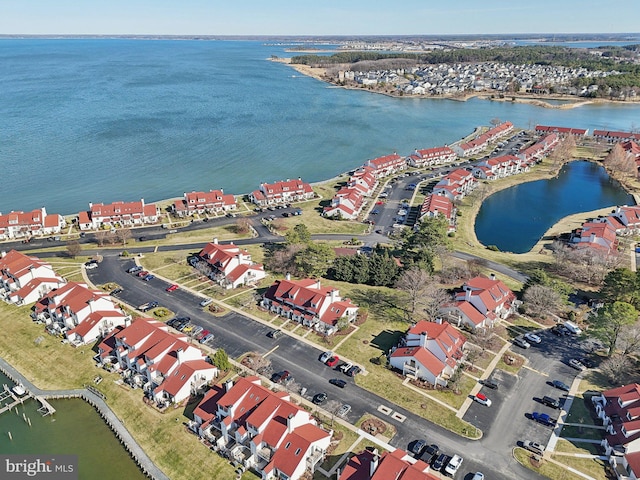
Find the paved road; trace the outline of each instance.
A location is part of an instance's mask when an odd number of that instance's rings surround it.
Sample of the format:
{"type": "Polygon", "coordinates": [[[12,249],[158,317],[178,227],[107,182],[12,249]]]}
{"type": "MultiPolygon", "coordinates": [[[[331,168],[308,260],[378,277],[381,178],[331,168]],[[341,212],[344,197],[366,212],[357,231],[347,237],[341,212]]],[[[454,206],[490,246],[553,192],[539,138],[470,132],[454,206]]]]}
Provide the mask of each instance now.
{"type": "MultiPolygon", "coordinates": [[[[330,399],[351,404],[352,410],[346,419],[353,422],[367,412],[383,416],[376,411],[380,405],[386,405],[407,418],[403,423],[389,417],[385,419],[395,425],[398,433],[391,442],[393,446],[405,449],[418,438],[427,438],[429,442],[438,444],[442,450],[450,454],[459,453],[465,457],[464,471],[482,471],[493,479],[512,479],[516,473],[518,478],[539,478],[536,474],[519,466],[511,457],[512,444],[508,445],[494,443],[494,438],[485,436],[481,441],[466,440],[399,407],[392,405],[386,400],[355,385],[352,379],[318,362],[321,350],[287,335],[274,340],[266,336],[271,327],[235,313],[230,313],[221,317],[214,317],[204,311],[199,305],[200,297],[182,289],[169,293],[164,290],[169,284],[157,278],[147,283],[135,276],[126,273],[126,269],[133,265],[133,260],[120,258],[114,253],[105,253],[104,259],[99,268],[87,272],[91,281],[96,284],[114,281],[123,287],[123,292],[117,295],[125,302],[135,306],[155,299],[179,315],[189,315],[193,321],[214,333],[213,347],[223,347],[233,358],[251,350],[263,354],[268,352],[275,371],[288,370],[300,385],[307,388],[306,398],[310,399],[316,392],[325,391],[330,399]],[[328,380],[335,377],[344,379],[349,383],[344,390],[329,384],[328,380]]],[[[501,429],[512,429],[511,418],[507,418],[505,427],[492,426],[491,431],[495,431],[497,438],[502,438],[501,429]]],[[[476,414],[478,422],[482,422],[482,416],[476,414]]],[[[509,392],[506,387],[500,391],[509,392]]]]}

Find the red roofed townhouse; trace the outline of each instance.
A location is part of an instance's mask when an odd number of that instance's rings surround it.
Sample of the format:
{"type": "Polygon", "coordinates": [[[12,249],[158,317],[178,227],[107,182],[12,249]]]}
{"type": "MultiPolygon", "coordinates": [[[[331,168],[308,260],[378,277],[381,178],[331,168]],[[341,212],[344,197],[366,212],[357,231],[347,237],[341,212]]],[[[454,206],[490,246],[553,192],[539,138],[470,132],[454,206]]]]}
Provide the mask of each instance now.
{"type": "Polygon", "coordinates": [[[625,235],[632,234],[636,234],[640,233],[640,206],[630,206],[632,207],[626,206],[617,207],[610,215],[606,217],[606,221],[615,229],[617,234],[621,234],[625,235]]]}
{"type": "Polygon", "coordinates": [[[358,190],[363,196],[371,196],[378,184],[378,181],[374,173],[373,168],[364,166],[358,169],[352,174],[347,182],[347,187],[354,188],[358,190]]]}
{"type": "Polygon", "coordinates": [[[599,140],[604,140],[608,142],[613,143],[632,140],[635,141],[640,141],[640,133],[625,132],[619,131],[611,131],[595,129],[592,136],[599,140]]]}
{"type": "Polygon", "coordinates": [[[488,179],[492,180],[518,174],[530,169],[517,157],[512,155],[494,157],[477,163],[472,172],[476,178],[488,179]]]}
{"type": "Polygon", "coordinates": [[[561,136],[565,136],[570,135],[583,137],[588,135],[588,129],[581,129],[565,127],[551,126],[547,126],[537,125],[535,128],[535,132],[539,134],[550,133],[556,133],[561,136]]]}
{"type": "Polygon", "coordinates": [[[145,204],[144,199],[139,200],[141,201],[127,202],[120,201],[105,205],[101,203],[97,204],[89,203],[89,211],[80,212],[78,216],[78,225],[81,230],[87,230],[105,228],[121,228],[138,226],[146,224],[152,224],[158,222],[160,213],[158,207],[154,204],[145,204]]]}
{"type": "Polygon", "coordinates": [[[125,324],[130,318],[121,311],[113,302],[107,293],[97,290],[90,289],[87,285],[76,282],[69,282],[59,288],[50,291],[37,302],[31,315],[34,320],[44,322],[48,331],[54,334],[65,334],[68,340],[75,345],[90,343],[100,337],[106,335],[117,327],[125,324]],[[81,329],[77,327],[88,321],[81,329]]]}
{"type": "Polygon", "coordinates": [[[446,196],[450,201],[460,200],[465,196],[473,191],[477,185],[477,180],[472,173],[464,169],[456,169],[441,179],[435,186],[432,192],[433,194],[446,196]]]}
{"type": "Polygon", "coordinates": [[[41,209],[37,209],[30,212],[17,211],[2,215],[0,213],[0,240],[5,240],[25,238],[27,239],[39,235],[48,235],[61,233],[66,224],[65,218],[58,214],[47,214],[46,210],[43,206],[41,209]]]}
{"type": "Polygon", "coordinates": [[[559,143],[559,136],[555,132],[550,134],[546,135],[540,139],[534,144],[520,151],[517,156],[519,158],[526,164],[531,165],[535,163],[538,163],[548,156],[559,143]]]}
{"type": "Polygon", "coordinates": [[[331,204],[323,208],[323,216],[331,218],[341,218],[347,220],[355,220],[361,212],[364,203],[364,199],[362,195],[357,189],[348,187],[342,187],[332,199],[331,204]]]}
{"type": "Polygon", "coordinates": [[[407,157],[407,163],[413,167],[421,167],[445,164],[457,160],[458,156],[449,146],[442,146],[427,149],[415,150],[414,154],[407,157]]]}
{"type": "Polygon", "coordinates": [[[636,469],[640,464],[637,453],[640,453],[640,384],[636,383],[610,389],[592,397],[596,412],[606,428],[606,435],[601,444],[618,478],[628,479],[624,475],[620,476],[624,471],[628,471],[630,461],[636,468],[635,473],[640,473],[640,469],[636,469]]]}
{"type": "Polygon", "coordinates": [[[474,139],[468,142],[464,142],[453,146],[452,149],[455,153],[462,157],[468,157],[479,153],[485,149],[490,142],[496,141],[512,132],[514,127],[512,123],[507,121],[490,129],[486,132],[478,136],[474,139]]]}
{"type": "Polygon", "coordinates": [[[441,477],[430,474],[430,466],[422,460],[417,460],[405,451],[400,449],[396,449],[392,452],[385,452],[380,456],[376,448],[373,451],[365,450],[351,457],[343,469],[338,478],[340,480],[436,480],[441,477]]]}
{"type": "Polygon", "coordinates": [[[640,452],[633,452],[635,453],[625,454],[620,460],[620,457],[614,457],[610,464],[618,480],[640,480],[640,452]]]}
{"type": "Polygon", "coordinates": [[[461,292],[457,293],[453,303],[444,306],[439,310],[443,318],[459,326],[465,325],[472,329],[489,327],[499,320],[506,318],[517,310],[519,304],[514,293],[501,281],[492,274],[489,278],[483,275],[475,277],[464,284],[461,292]]]}
{"type": "Polygon", "coordinates": [[[262,183],[259,189],[250,194],[250,201],[262,207],[267,207],[273,205],[284,204],[307,200],[314,198],[314,193],[310,184],[304,182],[299,178],[295,180],[280,181],[272,184],[262,183]]]}
{"type": "Polygon", "coordinates": [[[422,221],[428,218],[434,218],[440,216],[444,216],[448,221],[449,226],[448,231],[451,232],[455,231],[456,227],[456,209],[453,203],[450,199],[443,195],[429,194],[425,199],[421,207],[419,218],[422,221]]]}
{"type": "Polygon", "coordinates": [[[197,214],[224,212],[234,210],[238,207],[234,196],[230,194],[224,194],[223,190],[212,190],[208,192],[198,192],[184,193],[184,198],[175,201],[173,207],[174,213],[181,217],[197,214]]]}
{"type": "Polygon", "coordinates": [[[290,280],[288,275],[285,280],[278,280],[267,290],[262,300],[261,305],[273,312],[329,335],[337,331],[339,321],[352,322],[356,319],[358,307],[352,303],[350,299],[342,299],[337,289],[333,287],[321,287],[320,280],[314,279],[290,280]]]}
{"type": "Polygon", "coordinates": [[[304,409],[292,403],[288,393],[283,391],[274,392],[262,385],[258,376],[240,378],[234,383],[230,381],[209,390],[194,411],[194,420],[190,427],[199,433],[202,439],[212,444],[214,449],[221,451],[231,459],[257,471],[264,480],[279,479],[298,480],[308,469],[312,474],[324,458],[333,433],[318,427],[312,415],[304,409]]]}
{"type": "Polygon", "coordinates": [[[608,221],[594,221],[592,222],[586,222],[580,227],[571,232],[570,240],[570,244],[576,248],[590,248],[608,254],[617,252],[618,242],[615,229],[608,221]]]}
{"type": "Polygon", "coordinates": [[[629,140],[621,144],[621,145],[627,156],[631,158],[636,164],[637,169],[640,170],[640,145],[633,141],[629,140]]]}
{"type": "Polygon", "coordinates": [[[369,167],[373,169],[373,173],[378,179],[395,173],[404,170],[407,165],[405,158],[395,153],[392,154],[365,161],[364,167],[369,167]]]}
{"type": "Polygon", "coordinates": [[[217,369],[205,360],[206,356],[201,350],[191,344],[187,336],[171,334],[165,323],[150,319],[139,318],[116,331],[99,345],[97,358],[102,364],[109,365],[122,372],[128,383],[143,388],[146,394],[160,404],[178,403],[205,387],[218,373],[217,369]]]}
{"type": "Polygon", "coordinates": [[[28,256],[16,250],[12,250],[7,253],[0,253],[0,298],[9,303],[13,303],[17,305],[26,305],[36,301],[50,291],[67,283],[53,269],[49,264],[36,257],[28,256]]]}
{"type": "Polygon", "coordinates": [[[458,366],[458,362],[463,356],[463,348],[466,341],[464,336],[448,323],[437,323],[425,321],[420,321],[414,326],[410,328],[398,346],[394,348],[389,358],[390,365],[401,371],[404,375],[426,381],[434,385],[446,386],[448,380],[454,373],[458,366]]]}
{"type": "MultiPolygon", "coordinates": [[[[266,273],[262,264],[255,263],[251,260],[251,256],[247,250],[242,250],[237,246],[233,244],[219,244],[216,238],[212,243],[208,243],[197,256],[208,265],[210,269],[209,278],[225,288],[229,289],[236,288],[242,285],[252,285],[266,277],[266,273]]],[[[197,266],[197,259],[190,260],[193,266],[197,266]]]]}

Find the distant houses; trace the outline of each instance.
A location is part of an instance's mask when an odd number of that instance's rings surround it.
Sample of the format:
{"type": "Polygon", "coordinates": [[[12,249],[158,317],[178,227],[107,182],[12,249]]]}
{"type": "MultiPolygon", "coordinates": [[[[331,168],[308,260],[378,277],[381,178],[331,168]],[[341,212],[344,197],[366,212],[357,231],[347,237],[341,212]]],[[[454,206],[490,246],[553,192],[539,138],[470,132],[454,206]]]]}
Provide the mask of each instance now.
{"type": "Polygon", "coordinates": [[[452,201],[460,200],[473,191],[477,185],[477,180],[471,172],[467,170],[459,168],[443,177],[434,187],[432,193],[435,195],[442,195],[452,201]]]}
{"type": "Polygon", "coordinates": [[[44,207],[28,212],[16,211],[5,214],[0,214],[0,240],[27,239],[35,236],[59,234],[66,225],[65,218],[58,214],[47,214],[46,209],[44,207]]]}
{"type": "Polygon", "coordinates": [[[78,226],[80,230],[94,230],[106,228],[128,228],[157,223],[160,218],[160,213],[158,207],[154,204],[145,204],[144,198],[139,201],[129,202],[118,201],[108,204],[99,203],[97,204],[90,203],[88,211],[79,212],[78,217],[78,226]]]}
{"type": "Polygon", "coordinates": [[[36,257],[26,255],[16,250],[12,250],[7,253],[0,253],[0,300],[17,305],[27,305],[35,302],[52,290],[62,287],[67,282],[54,271],[51,265],[36,257]]]}
{"type": "Polygon", "coordinates": [[[479,135],[475,138],[467,142],[460,143],[452,147],[452,149],[459,157],[469,157],[477,154],[481,152],[492,142],[496,141],[512,132],[514,127],[512,123],[507,121],[498,125],[479,135]]]}
{"type": "Polygon", "coordinates": [[[440,165],[456,161],[459,156],[448,146],[442,146],[440,147],[436,147],[425,149],[417,150],[411,155],[407,156],[407,164],[412,167],[420,168],[440,165]]]}
{"type": "Polygon", "coordinates": [[[584,129],[565,127],[536,125],[535,132],[539,134],[555,133],[561,136],[566,136],[570,135],[578,137],[584,137],[588,135],[588,129],[584,129]]]}
{"type": "Polygon", "coordinates": [[[419,218],[420,221],[430,218],[443,217],[447,220],[449,233],[455,231],[456,227],[456,212],[457,210],[453,202],[445,195],[429,194],[423,202],[420,209],[419,218]]]}
{"type": "Polygon", "coordinates": [[[384,156],[368,160],[363,165],[371,168],[374,176],[379,179],[388,176],[406,169],[407,164],[405,158],[395,153],[384,156]]]}

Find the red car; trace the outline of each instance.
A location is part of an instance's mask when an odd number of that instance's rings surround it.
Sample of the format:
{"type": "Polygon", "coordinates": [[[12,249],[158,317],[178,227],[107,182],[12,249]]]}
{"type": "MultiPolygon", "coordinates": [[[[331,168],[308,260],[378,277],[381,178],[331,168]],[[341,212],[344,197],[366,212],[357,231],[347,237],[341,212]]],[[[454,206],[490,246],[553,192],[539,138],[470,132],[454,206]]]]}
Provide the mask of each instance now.
{"type": "Polygon", "coordinates": [[[178,289],[180,287],[176,284],[173,284],[166,288],[167,293],[168,292],[172,292],[178,289]]]}
{"type": "Polygon", "coordinates": [[[143,271],[138,272],[137,275],[139,277],[144,277],[150,273],[147,271],[141,270],[143,271]]]}
{"type": "Polygon", "coordinates": [[[339,360],[339,357],[336,355],[331,357],[326,361],[326,365],[330,367],[334,367],[338,364],[339,360]]]}

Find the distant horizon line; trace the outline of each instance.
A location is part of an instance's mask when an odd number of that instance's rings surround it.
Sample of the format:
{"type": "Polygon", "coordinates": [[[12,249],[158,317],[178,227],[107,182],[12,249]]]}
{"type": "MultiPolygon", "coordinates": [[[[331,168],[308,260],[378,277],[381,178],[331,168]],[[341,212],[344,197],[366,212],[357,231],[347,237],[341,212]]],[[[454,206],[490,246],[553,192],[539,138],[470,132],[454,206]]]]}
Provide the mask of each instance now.
{"type": "Polygon", "coordinates": [[[616,33],[610,32],[588,33],[541,33],[498,33],[476,34],[347,34],[268,34],[261,35],[251,34],[176,34],[132,33],[128,34],[108,33],[99,34],[87,33],[24,33],[0,34],[0,38],[114,38],[197,39],[303,39],[309,40],[330,39],[409,39],[413,38],[432,39],[481,39],[485,38],[498,39],[519,39],[559,37],[587,40],[614,41],[635,39],[635,36],[640,42],[640,32],[624,32],[616,33]]]}

